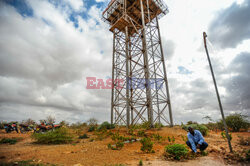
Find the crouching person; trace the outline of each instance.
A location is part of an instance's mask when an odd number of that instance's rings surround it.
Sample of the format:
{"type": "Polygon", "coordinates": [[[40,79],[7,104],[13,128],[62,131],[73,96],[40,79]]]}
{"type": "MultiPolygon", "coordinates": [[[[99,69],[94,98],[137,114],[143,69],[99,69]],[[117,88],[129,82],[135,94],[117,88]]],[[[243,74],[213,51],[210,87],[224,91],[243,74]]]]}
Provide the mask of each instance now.
{"type": "Polygon", "coordinates": [[[197,149],[201,149],[199,150],[204,151],[208,146],[208,145],[205,141],[200,131],[199,130],[195,130],[191,127],[188,128],[189,131],[187,135],[188,139],[188,141],[186,143],[192,150],[194,153],[197,153],[197,149]]]}

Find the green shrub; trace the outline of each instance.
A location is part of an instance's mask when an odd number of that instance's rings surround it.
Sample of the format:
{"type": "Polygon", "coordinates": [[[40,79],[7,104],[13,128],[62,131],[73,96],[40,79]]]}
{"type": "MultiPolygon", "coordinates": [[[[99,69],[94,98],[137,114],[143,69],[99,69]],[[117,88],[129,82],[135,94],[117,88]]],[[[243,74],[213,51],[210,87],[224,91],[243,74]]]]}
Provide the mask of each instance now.
{"type": "Polygon", "coordinates": [[[1,138],[0,144],[16,144],[18,140],[16,139],[18,138],[3,138],[2,140],[1,138]]]}
{"type": "Polygon", "coordinates": [[[130,135],[134,135],[133,136],[135,135],[134,132],[135,129],[134,128],[130,128],[128,131],[129,136],[130,135]]]}
{"type": "Polygon", "coordinates": [[[171,145],[167,145],[165,148],[165,155],[168,159],[169,158],[177,160],[180,160],[186,158],[187,154],[188,154],[188,150],[184,145],[180,144],[175,144],[171,145]]]}
{"type": "Polygon", "coordinates": [[[123,142],[119,141],[117,143],[116,141],[116,145],[115,143],[117,149],[119,150],[123,148],[124,144],[123,142]]]}
{"type": "Polygon", "coordinates": [[[120,137],[119,133],[114,133],[111,137],[112,140],[115,141],[119,139],[120,137]]]}
{"type": "Polygon", "coordinates": [[[181,135],[182,140],[186,143],[188,139],[187,136],[185,136],[181,135]]]}
{"type": "Polygon", "coordinates": [[[183,125],[182,128],[187,131],[188,131],[188,127],[192,127],[193,129],[198,130],[202,133],[203,136],[207,136],[208,132],[208,128],[204,125],[195,124],[192,124],[188,125],[183,125]]]}
{"type": "Polygon", "coordinates": [[[92,132],[96,130],[96,126],[90,126],[88,130],[88,132],[92,132]]]}
{"type": "Polygon", "coordinates": [[[114,144],[116,145],[111,145],[110,143],[106,146],[108,146],[108,149],[115,150],[119,150],[123,148],[124,144],[123,142],[119,141],[118,141],[114,144]]]}
{"type": "Polygon", "coordinates": [[[108,149],[112,149],[113,151],[112,146],[110,143],[107,145],[108,149]]]}
{"type": "Polygon", "coordinates": [[[137,134],[139,137],[145,137],[146,135],[144,130],[139,130],[137,134]]]}
{"type": "Polygon", "coordinates": [[[19,161],[7,163],[0,162],[0,166],[56,166],[54,165],[49,164],[35,163],[31,160],[27,160],[25,161],[19,161]]]}
{"type": "Polygon", "coordinates": [[[208,154],[209,153],[205,151],[201,151],[201,155],[203,156],[207,156],[208,154]]]}
{"type": "Polygon", "coordinates": [[[102,141],[104,139],[108,137],[107,129],[102,129],[104,130],[96,131],[95,134],[97,136],[96,140],[102,141]]]}
{"type": "Polygon", "coordinates": [[[207,123],[209,124],[203,124],[210,130],[217,131],[219,128],[220,130],[223,129],[223,123],[221,128],[221,126],[222,125],[217,122],[215,123],[211,122],[207,123]]]}
{"type": "Polygon", "coordinates": [[[137,141],[136,137],[130,137],[129,140],[130,143],[134,142],[132,141],[136,142],[137,141]]]}
{"type": "MultiPolygon", "coordinates": [[[[221,133],[222,138],[226,140],[227,139],[226,134],[224,131],[222,132],[221,133]]],[[[228,133],[230,141],[232,140],[232,135],[229,133],[228,133]]]]}
{"type": "Polygon", "coordinates": [[[146,121],[140,124],[134,124],[130,126],[130,128],[135,129],[146,129],[147,130],[151,128],[150,123],[151,122],[146,121]]]}
{"type": "Polygon", "coordinates": [[[250,149],[248,149],[246,153],[246,161],[250,161],[250,149]]]}
{"type": "Polygon", "coordinates": [[[141,159],[139,162],[139,166],[143,166],[143,161],[141,159]]]}
{"type": "Polygon", "coordinates": [[[158,132],[157,134],[153,134],[152,136],[155,141],[160,142],[164,140],[164,139],[161,135],[160,136],[158,132]]]}
{"type": "Polygon", "coordinates": [[[225,119],[227,126],[234,132],[239,132],[241,128],[242,129],[248,129],[250,125],[246,118],[247,117],[240,114],[234,114],[227,116],[225,119]]]}
{"type": "Polygon", "coordinates": [[[167,138],[170,144],[171,142],[172,144],[175,143],[175,137],[173,135],[172,138],[168,136],[167,138]]]}
{"type": "Polygon", "coordinates": [[[141,128],[146,129],[146,130],[150,129],[150,122],[146,121],[148,122],[145,122],[141,124],[141,128]]]}
{"type": "Polygon", "coordinates": [[[79,139],[85,139],[89,138],[86,133],[80,136],[79,135],[79,139]]]}
{"type": "Polygon", "coordinates": [[[141,150],[148,153],[152,153],[155,151],[152,150],[153,146],[153,143],[150,138],[148,138],[144,137],[144,138],[140,140],[141,145],[142,143],[141,150]]]}
{"type": "Polygon", "coordinates": [[[99,131],[105,129],[114,129],[115,127],[115,125],[113,124],[108,123],[110,122],[104,122],[96,129],[99,131]]]}
{"type": "Polygon", "coordinates": [[[217,122],[216,121],[216,126],[219,130],[223,131],[224,129],[224,125],[222,120],[221,120],[217,122]]]}
{"type": "Polygon", "coordinates": [[[71,143],[73,141],[73,137],[72,134],[69,133],[67,128],[61,128],[45,133],[34,133],[32,136],[32,138],[36,140],[36,143],[43,144],[60,144],[71,143]]]}
{"type": "Polygon", "coordinates": [[[124,141],[122,142],[127,141],[132,138],[128,137],[125,137],[118,134],[120,133],[114,133],[111,138],[113,141],[124,141]]]}
{"type": "Polygon", "coordinates": [[[157,129],[161,129],[163,126],[163,124],[161,123],[155,123],[154,127],[157,129]]]}

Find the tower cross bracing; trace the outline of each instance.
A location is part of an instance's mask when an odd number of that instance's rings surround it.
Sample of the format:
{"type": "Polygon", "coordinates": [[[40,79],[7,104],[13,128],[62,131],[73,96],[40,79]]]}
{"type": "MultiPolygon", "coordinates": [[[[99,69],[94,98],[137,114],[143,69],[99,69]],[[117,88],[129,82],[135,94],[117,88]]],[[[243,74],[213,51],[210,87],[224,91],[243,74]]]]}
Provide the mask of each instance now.
{"type": "Polygon", "coordinates": [[[124,124],[128,127],[131,125],[148,122],[152,128],[157,123],[168,124],[172,126],[173,122],[168,82],[162,44],[158,19],[160,18],[168,13],[168,8],[162,0],[112,0],[103,13],[103,18],[110,26],[110,31],[113,32],[113,46],[112,69],[112,77],[113,83],[111,105],[111,124],[124,124]]]}

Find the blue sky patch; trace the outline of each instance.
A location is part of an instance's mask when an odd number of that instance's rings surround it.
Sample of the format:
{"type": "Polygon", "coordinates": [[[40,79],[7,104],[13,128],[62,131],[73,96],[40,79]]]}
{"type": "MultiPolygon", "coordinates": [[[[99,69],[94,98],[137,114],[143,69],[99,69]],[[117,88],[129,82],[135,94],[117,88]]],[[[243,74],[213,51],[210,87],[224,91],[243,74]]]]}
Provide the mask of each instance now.
{"type": "MultiPolygon", "coordinates": [[[[77,28],[79,27],[79,23],[77,17],[79,16],[86,20],[90,17],[88,14],[88,10],[93,6],[97,6],[95,7],[104,9],[107,5],[107,2],[100,2],[98,3],[94,0],[83,0],[84,6],[87,10],[85,11],[76,11],[67,3],[64,2],[66,1],[58,0],[49,0],[47,1],[55,6],[55,8],[66,9],[70,9],[70,13],[68,16],[68,21],[74,22],[73,23],[75,28],[77,28]]],[[[26,1],[27,0],[3,0],[5,3],[14,7],[18,13],[24,17],[33,17],[34,13],[33,14],[33,9],[30,7],[26,1]]],[[[51,25],[46,20],[42,20],[48,25],[51,25]]],[[[99,24],[98,21],[97,24],[99,24]]]]}
{"type": "Polygon", "coordinates": [[[100,2],[98,3],[94,0],[84,0],[85,5],[88,10],[89,8],[90,10],[91,6],[96,5],[97,7],[98,8],[105,7],[105,2],[100,2]]]}
{"type": "Polygon", "coordinates": [[[193,73],[186,68],[182,66],[178,66],[178,68],[179,72],[177,73],[184,74],[191,74],[193,73]]]}
{"type": "Polygon", "coordinates": [[[32,17],[33,15],[33,9],[24,1],[26,0],[2,0],[6,3],[12,6],[16,9],[18,13],[22,15],[24,17],[32,17]]]}

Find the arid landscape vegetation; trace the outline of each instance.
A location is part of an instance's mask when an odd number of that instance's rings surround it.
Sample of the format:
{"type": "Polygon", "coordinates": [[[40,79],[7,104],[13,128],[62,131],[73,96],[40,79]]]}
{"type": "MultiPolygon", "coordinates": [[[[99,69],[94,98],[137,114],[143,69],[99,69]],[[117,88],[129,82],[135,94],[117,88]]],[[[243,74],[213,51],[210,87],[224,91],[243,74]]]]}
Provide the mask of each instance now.
{"type": "MultiPolygon", "coordinates": [[[[249,149],[250,134],[248,130],[249,125],[244,116],[237,114],[226,117],[227,123],[231,130],[230,134],[234,152],[230,154],[224,132],[221,129],[221,122],[210,122],[206,124],[200,124],[190,121],[186,124],[178,125],[171,128],[162,126],[161,124],[156,124],[154,129],[149,129],[148,123],[144,123],[140,125],[135,125],[128,129],[124,126],[116,126],[112,125],[107,122],[98,125],[96,120],[93,118],[84,123],[77,123],[69,125],[65,120],[61,122],[59,127],[50,129],[46,131],[38,131],[35,126],[33,131],[22,131],[22,134],[15,131],[8,133],[2,129],[0,135],[1,140],[0,157],[1,165],[87,165],[174,165],[248,165],[250,158],[250,147],[249,149]],[[206,141],[209,145],[205,151],[195,154],[191,152],[186,145],[187,137],[186,127],[190,126],[201,131],[206,141]]],[[[38,126],[30,119],[26,121],[26,125],[38,126]]],[[[47,121],[55,122],[52,117],[48,117],[47,121]]],[[[204,118],[212,120],[208,116],[204,118]]],[[[44,125],[50,126],[45,123],[44,125]]]]}
{"type": "Polygon", "coordinates": [[[221,0],[217,1],[205,0],[180,1],[172,0],[0,0],[0,166],[169,166],[222,166],[226,165],[239,166],[250,166],[250,18],[250,0],[221,0]]]}

